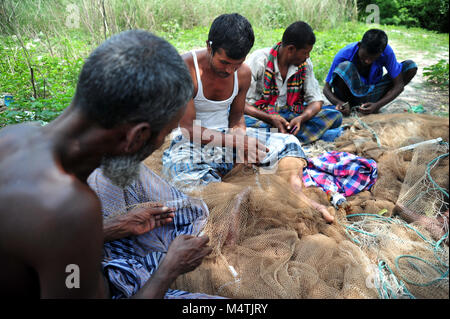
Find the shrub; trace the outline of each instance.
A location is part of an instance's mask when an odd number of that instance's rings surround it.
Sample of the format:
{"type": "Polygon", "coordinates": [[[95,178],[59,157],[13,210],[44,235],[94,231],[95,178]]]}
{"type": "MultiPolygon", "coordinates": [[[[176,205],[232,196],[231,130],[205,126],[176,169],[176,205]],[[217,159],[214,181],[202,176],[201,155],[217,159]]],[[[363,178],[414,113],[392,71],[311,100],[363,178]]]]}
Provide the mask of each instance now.
{"type": "Polygon", "coordinates": [[[444,88],[446,87],[448,90],[449,82],[449,64],[447,60],[441,59],[439,62],[433,65],[424,68],[424,73],[423,71],[424,76],[426,76],[428,81],[432,83],[436,84],[444,88]]]}
{"type": "Polygon", "coordinates": [[[360,13],[360,20],[365,21],[367,14],[365,11],[366,6],[370,4],[375,4],[379,7],[380,19],[380,24],[385,24],[404,25],[410,27],[419,27],[440,32],[448,33],[449,31],[448,17],[449,5],[449,0],[358,0],[358,5],[360,13]]]}

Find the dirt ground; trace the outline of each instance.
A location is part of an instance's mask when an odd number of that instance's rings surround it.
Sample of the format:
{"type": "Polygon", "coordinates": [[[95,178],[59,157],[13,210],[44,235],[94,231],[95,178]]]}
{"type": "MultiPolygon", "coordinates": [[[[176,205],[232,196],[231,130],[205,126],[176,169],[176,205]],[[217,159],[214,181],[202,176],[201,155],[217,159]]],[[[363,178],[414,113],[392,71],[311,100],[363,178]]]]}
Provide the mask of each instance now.
{"type": "Polygon", "coordinates": [[[449,110],[449,92],[436,86],[428,84],[423,74],[425,68],[437,63],[441,59],[449,60],[449,51],[443,51],[437,54],[431,54],[428,52],[413,50],[408,46],[402,43],[391,41],[391,46],[393,47],[399,61],[410,59],[414,60],[418,66],[418,72],[409,85],[407,85],[402,93],[386,110],[387,113],[396,113],[403,112],[408,106],[405,102],[409,103],[412,106],[422,105],[427,114],[435,115],[439,115],[444,112],[448,114],[449,110]]]}

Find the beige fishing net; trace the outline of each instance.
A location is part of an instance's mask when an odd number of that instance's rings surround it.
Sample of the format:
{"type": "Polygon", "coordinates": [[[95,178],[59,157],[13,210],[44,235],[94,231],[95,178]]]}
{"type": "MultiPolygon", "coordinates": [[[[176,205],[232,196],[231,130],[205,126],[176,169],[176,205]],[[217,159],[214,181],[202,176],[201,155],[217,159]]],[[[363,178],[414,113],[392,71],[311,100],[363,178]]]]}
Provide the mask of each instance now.
{"type": "MultiPolygon", "coordinates": [[[[321,149],[342,151],[377,160],[379,175],[376,184],[370,189],[348,198],[349,209],[336,211],[332,208],[326,195],[321,189],[314,187],[304,189],[307,200],[300,198],[285,180],[276,174],[260,174],[258,170],[238,166],[218,183],[213,183],[191,194],[204,200],[211,212],[204,231],[209,237],[213,252],[197,269],[178,278],[171,288],[235,298],[449,298],[448,275],[448,243],[444,235],[448,230],[448,156],[444,158],[445,144],[433,144],[399,152],[397,148],[440,137],[447,143],[449,138],[448,119],[416,114],[388,114],[345,119],[349,129],[335,142],[307,147],[307,152],[319,154],[321,149]],[[308,203],[308,199],[321,203],[334,211],[335,221],[328,225],[319,213],[308,203]],[[439,187],[432,183],[423,188],[420,183],[427,174],[427,165],[441,154],[441,159],[429,165],[433,180],[439,187]]],[[[163,147],[144,162],[157,173],[161,172],[161,152],[169,145],[167,140],[163,147]]]]}
{"type": "Polygon", "coordinates": [[[449,184],[448,171],[449,165],[448,148],[448,144],[440,144],[436,145],[423,145],[415,149],[411,164],[406,174],[396,205],[396,210],[402,218],[409,222],[421,223],[427,225],[436,241],[448,231],[448,220],[449,216],[448,195],[449,184]]]}

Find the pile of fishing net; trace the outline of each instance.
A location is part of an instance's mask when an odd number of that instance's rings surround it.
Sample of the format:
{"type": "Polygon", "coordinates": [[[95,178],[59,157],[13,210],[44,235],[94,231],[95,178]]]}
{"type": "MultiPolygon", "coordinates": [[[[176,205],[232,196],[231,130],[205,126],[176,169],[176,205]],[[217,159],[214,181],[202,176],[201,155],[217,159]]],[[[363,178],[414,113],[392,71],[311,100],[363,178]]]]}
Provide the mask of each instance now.
{"type": "MultiPolygon", "coordinates": [[[[448,119],[416,114],[391,114],[347,118],[345,123],[348,127],[343,135],[333,143],[323,144],[323,150],[343,151],[376,160],[379,174],[377,182],[371,189],[347,198],[348,208],[335,211],[335,222],[327,224],[319,213],[297,195],[283,179],[275,174],[261,174],[259,170],[238,166],[224,178],[222,183],[213,183],[189,195],[203,199],[209,209],[209,218],[203,232],[209,235],[213,252],[197,269],[178,278],[172,288],[236,298],[449,298],[448,269],[448,211],[449,169],[448,152],[449,128],[448,119]],[[418,146],[412,145],[440,137],[442,142],[432,141],[418,146]]],[[[319,187],[303,189],[308,198],[327,206],[331,206],[328,197],[319,187]]],[[[167,143],[144,162],[159,174],[161,154],[167,143]]],[[[304,148],[310,153],[317,145],[304,148]]]]}

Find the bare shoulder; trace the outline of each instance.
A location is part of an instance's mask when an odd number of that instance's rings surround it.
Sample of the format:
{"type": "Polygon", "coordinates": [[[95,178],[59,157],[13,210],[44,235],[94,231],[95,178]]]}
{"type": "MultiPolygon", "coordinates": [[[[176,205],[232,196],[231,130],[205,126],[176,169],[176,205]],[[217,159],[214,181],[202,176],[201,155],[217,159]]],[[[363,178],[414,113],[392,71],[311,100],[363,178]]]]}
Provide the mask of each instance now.
{"type": "Polygon", "coordinates": [[[0,194],[0,241],[9,245],[0,245],[0,251],[31,256],[56,243],[73,235],[73,232],[81,232],[96,229],[101,230],[102,217],[100,204],[98,198],[88,186],[73,176],[65,172],[55,160],[51,145],[44,137],[40,136],[41,130],[27,127],[14,127],[0,131],[0,194]]]}
{"type": "MultiPolygon", "coordinates": [[[[17,234],[24,232],[37,235],[45,233],[50,239],[54,233],[57,237],[66,235],[72,229],[79,231],[84,227],[90,228],[89,224],[94,223],[101,227],[101,206],[98,198],[90,188],[76,178],[63,172],[57,167],[49,166],[33,174],[29,169],[30,177],[17,173],[17,180],[2,188],[0,192],[0,203],[3,209],[0,215],[0,230],[14,229],[17,234]]],[[[15,238],[13,231],[10,239],[15,238]]]]}
{"type": "Polygon", "coordinates": [[[0,277],[1,282],[12,295],[21,295],[32,288],[33,294],[56,295],[65,290],[65,286],[60,289],[66,275],[64,266],[73,263],[84,266],[88,277],[97,283],[95,276],[89,275],[91,268],[98,267],[103,239],[101,206],[98,198],[88,185],[65,171],[53,152],[54,148],[50,137],[46,136],[41,127],[26,125],[17,125],[0,130],[0,208],[0,253],[2,257],[0,273],[7,272],[7,276],[0,277]]]}
{"type": "Polygon", "coordinates": [[[247,88],[250,86],[252,74],[250,67],[246,64],[244,62],[238,70],[238,76],[239,84],[240,88],[247,88]]]}
{"type": "Polygon", "coordinates": [[[42,129],[40,125],[36,123],[23,123],[21,124],[10,125],[0,129],[0,153],[3,157],[21,148],[38,135],[39,135],[42,129]]]}
{"type": "Polygon", "coordinates": [[[192,52],[195,52],[197,59],[197,61],[200,61],[203,57],[205,53],[206,50],[204,49],[200,49],[202,50],[191,50],[182,54],[181,56],[184,61],[188,67],[188,68],[190,71],[195,73],[195,70],[194,57],[192,52]]]}
{"type": "MultiPolygon", "coordinates": [[[[189,51],[185,53],[181,55],[181,56],[189,70],[194,86],[194,96],[196,95],[198,87],[196,70],[193,56],[192,51],[189,51]]],[[[198,63],[200,64],[201,59],[203,58],[206,51],[206,49],[202,49],[204,50],[195,50],[195,51],[197,58],[198,63]]]]}
{"type": "Polygon", "coordinates": [[[183,53],[181,56],[184,62],[185,62],[189,69],[193,68],[194,67],[193,56],[191,52],[192,51],[190,51],[183,53]]]}

